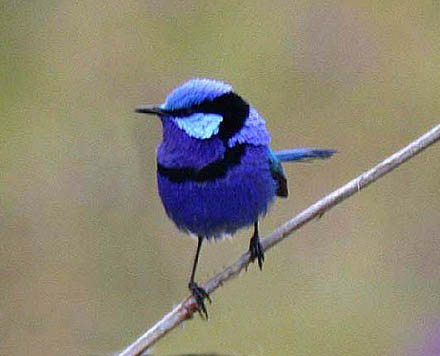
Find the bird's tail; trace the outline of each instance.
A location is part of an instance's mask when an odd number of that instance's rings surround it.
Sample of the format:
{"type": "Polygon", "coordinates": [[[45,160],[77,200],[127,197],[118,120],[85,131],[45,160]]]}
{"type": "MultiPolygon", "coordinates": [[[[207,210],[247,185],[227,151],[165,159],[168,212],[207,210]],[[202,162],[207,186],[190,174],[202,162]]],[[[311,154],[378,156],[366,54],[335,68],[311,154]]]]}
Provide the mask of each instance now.
{"type": "Polygon", "coordinates": [[[325,159],[329,158],[338,151],[331,149],[309,148],[297,148],[295,149],[282,150],[275,152],[275,156],[281,161],[297,161],[301,162],[310,161],[316,159],[325,159]]]}

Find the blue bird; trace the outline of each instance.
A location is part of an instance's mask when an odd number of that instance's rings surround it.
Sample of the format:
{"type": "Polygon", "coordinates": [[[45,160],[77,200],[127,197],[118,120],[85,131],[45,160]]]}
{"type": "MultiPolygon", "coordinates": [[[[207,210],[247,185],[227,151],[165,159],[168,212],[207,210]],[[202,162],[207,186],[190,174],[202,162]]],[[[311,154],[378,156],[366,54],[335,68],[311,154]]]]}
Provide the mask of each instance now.
{"type": "Polygon", "coordinates": [[[269,148],[270,137],[265,125],[265,121],[259,113],[234,91],[231,85],[217,80],[198,78],[186,82],[172,91],[160,106],[139,106],[135,112],[156,115],[161,119],[163,127],[163,138],[157,150],[157,177],[159,193],[166,212],[169,217],[181,231],[198,236],[198,244],[188,287],[195,298],[201,315],[208,318],[204,300],[210,301],[208,293],[195,282],[195,274],[203,239],[220,239],[226,235],[230,235],[241,228],[253,225],[254,229],[249,248],[251,261],[257,260],[260,270],[265,260],[258,233],[258,219],[266,214],[275,197],[288,197],[287,181],[281,163],[285,161],[305,161],[317,158],[330,158],[336,151],[331,149],[303,148],[274,152],[269,148]]]}

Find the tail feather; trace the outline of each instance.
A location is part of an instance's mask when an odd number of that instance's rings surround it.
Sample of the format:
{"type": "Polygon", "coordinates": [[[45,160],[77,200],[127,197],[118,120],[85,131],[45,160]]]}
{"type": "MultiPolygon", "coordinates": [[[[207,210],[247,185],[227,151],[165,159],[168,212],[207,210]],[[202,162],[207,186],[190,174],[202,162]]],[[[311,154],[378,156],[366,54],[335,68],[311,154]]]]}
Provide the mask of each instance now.
{"type": "Polygon", "coordinates": [[[338,151],[331,149],[309,148],[297,148],[293,149],[283,150],[275,152],[275,157],[282,162],[287,161],[297,161],[301,162],[308,161],[315,159],[324,159],[329,158],[338,151]]]}

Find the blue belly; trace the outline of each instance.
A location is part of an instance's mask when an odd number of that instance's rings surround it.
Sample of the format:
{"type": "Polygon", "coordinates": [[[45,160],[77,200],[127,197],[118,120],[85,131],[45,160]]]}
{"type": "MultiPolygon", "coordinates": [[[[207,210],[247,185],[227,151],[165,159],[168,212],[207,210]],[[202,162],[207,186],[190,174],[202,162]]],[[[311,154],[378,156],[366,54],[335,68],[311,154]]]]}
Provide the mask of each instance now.
{"type": "Polygon", "coordinates": [[[252,224],[257,221],[260,216],[266,213],[275,196],[276,190],[276,183],[271,175],[267,153],[267,148],[263,146],[248,146],[239,164],[230,168],[224,177],[211,181],[202,182],[186,181],[180,183],[171,181],[158,173],[158,183],[159,193],[167,214],[181,230],[209,238],[218,238],[225,234],[231,234],[241,228],[252,224]]]}

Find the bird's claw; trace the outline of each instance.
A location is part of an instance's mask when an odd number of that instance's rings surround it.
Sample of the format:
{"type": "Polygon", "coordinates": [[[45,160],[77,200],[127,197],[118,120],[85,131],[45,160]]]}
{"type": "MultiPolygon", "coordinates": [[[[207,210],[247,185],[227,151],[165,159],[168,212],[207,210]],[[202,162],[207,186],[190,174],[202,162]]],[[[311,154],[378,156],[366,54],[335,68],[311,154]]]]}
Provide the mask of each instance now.
{"type": "Polygon", "coordinates": [[[261,245],[260,241],[258,237],[255,236],[251,238],[250,243],[249,251],[250,253],[250,261],[253,262],[257,259],[260,270],[262,270],[262,268],[264,260],[264,252],[261,245]]]}
{"type": "Polygon", "coordinates": [[[195,282],[190,282],[188,286],[195,300],[197,305],[197,309],[201,317],[206,320],[208,319],[208,315],[204,300],[206,298],[210,304],[211,300],[208,293],[207,294],[206,290],[198,286],[199,285],[195,282]]]}

